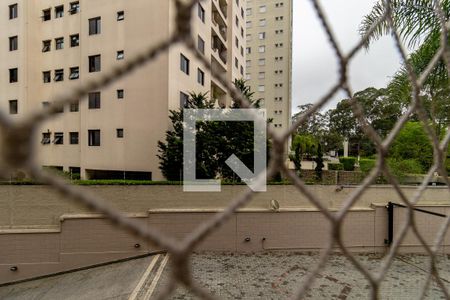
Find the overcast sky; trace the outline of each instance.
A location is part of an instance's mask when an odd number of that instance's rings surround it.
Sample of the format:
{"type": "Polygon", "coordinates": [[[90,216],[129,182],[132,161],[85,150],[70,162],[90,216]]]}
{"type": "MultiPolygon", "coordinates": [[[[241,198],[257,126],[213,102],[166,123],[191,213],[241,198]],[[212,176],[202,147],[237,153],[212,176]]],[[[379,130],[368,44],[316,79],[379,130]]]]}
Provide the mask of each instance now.
{"type": "MultiPolygon", "coordinates": [[[[292,109],[295,114],[298,105],[315,102],[328,91],[330,87],[336,83],[338,67],[336,59],[329,45],[311,4],[311,0],[293,0],[294,4],[293,39],[293,100],[292,109]]],[[[379,88],[384,87],[390,78],[400,66],[400,58],[394,47],[392,38],[386,37],[375,43],[368,52],[363,49],[355,58],[350,67],[350,81],[353,91],[359,91],[371,86],[379,88]]],[[[370,0],[322,0],[321,3],[325,11],[342,48],[347,51],[357,43],[359,38],[358,27],[364,15],[368,14],[376,1],[370,0]]],[[[340,93],[327,108],[334,107],[339,100],[346,97],[340,93]]]]}

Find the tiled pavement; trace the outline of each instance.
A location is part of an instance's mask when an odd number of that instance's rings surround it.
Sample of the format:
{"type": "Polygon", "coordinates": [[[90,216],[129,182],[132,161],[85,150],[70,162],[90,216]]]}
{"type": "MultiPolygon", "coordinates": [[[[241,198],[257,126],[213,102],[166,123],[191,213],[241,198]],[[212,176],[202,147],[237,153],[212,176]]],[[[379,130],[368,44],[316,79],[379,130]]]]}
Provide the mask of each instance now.
{"type": "MultiPolygon", "coordinates": [[[[317,253],[275,252],[271,253],[251,254],[197,254],[192,257],[192,265],[195,279],[217,296],[226,299],[288,299],[298,287],[307,271],[317,263],[318,257],[317,253]]],[[[308,299],[370,299],[370,290],[367,281],[343,255],[335,254],[329,260],[325,268],[317,278],[308,294],[308,299]]],[[[421,255],[406,255],[396,258],[381,287],[381,299],[418,299],[425,280],[428,258],[421,255]]],[[[356,256],[369,270],[376,270],[380,263],[380,255],[369,254],[356,256]]],[[[442,272],[441,276],[450,290],[450,260],[442,254],[439,258],[439,267],[442,272]]],[[[435,283],[432,283],[427,294],[427,299],[436,299],[445,298],[435,283]]],[[[172,299],[196,299],[183,288],[179,288],[172,299]]],[[[159,288],[163,287],[170,273],[167,267],[160,281],[159,288]]]]}

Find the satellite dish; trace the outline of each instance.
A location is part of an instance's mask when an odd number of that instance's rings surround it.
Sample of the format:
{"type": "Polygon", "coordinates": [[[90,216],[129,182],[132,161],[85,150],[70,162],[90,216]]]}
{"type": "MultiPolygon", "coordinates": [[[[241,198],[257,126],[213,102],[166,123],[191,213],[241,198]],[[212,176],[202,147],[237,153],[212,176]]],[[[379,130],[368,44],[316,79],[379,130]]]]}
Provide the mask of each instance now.
{"type": "Polygon", "coordinates": [[[279,202],[276,200],[271,200],[270,203],[270,208],[273,212],[274,211],[278,212],[280,207],[279,202]]]}

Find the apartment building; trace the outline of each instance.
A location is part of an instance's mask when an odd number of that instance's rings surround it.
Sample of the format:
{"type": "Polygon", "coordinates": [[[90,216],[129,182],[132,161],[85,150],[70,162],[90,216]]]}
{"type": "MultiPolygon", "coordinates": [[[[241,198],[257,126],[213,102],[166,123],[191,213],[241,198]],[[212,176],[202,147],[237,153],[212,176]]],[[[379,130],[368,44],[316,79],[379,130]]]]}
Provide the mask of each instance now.
{"type": "Polygon", "coordinates": [[[247,19],[246,24],[246,77],[256,98],[262,99],[263,106],[267,109],[268,118],[273,119],[272,125],[275,130],[280,132],[287,129],[290,124],[291,114],[291,89],[292,67],[292,0],[246,0],[247,5],[246,12],[247,19]]]}
{"type": "MultiPolygon", "coordinates": [[[[65,94],[88,80],[101,76],[115,65],[126,63],[128,58],[168,38],[175,28],[176,9],[173,1],[139,0],[41,0],[37,1],[17,0],[4,0],[0,6],[0,100],[0,109],[16,120],[33,111],[45,109],[57,95],[65,94]]],[[[149,64],[105,89],[91,91],[84,101],[75,101],[63,109],[58,116],[40,126],[36,139],[37,159],[40,164],[80,174],[84,178],[129,178],[163,180],[159,167],[157,141],[164,140],[166,130],[170,129],[169,111],[183,106],[190,92],[209,92],[221,107],[232,103],[224,87],[210,76],[204,67],[184,45],[176,44],[149,64]]],[[[245,0],[210,0],[199,3],[195,8],[191,25],[199,52],[212,62],[213,71],[225,75],[230,82],[245,75],[245,0]]]]}

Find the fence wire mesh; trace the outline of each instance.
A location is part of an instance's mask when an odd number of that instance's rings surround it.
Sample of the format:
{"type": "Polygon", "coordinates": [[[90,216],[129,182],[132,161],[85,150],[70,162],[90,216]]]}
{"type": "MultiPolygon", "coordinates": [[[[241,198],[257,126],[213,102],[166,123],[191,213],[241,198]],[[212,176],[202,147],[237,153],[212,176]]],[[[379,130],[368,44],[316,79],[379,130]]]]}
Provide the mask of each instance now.
{"type": "MultiPolygon", "coordinates": [[[[433,1],[433,11],[440,24],[441,36],[441,46],[423,73],[415,75],[392,15],[392,5],[399,1],[387,0],[383,2],[383,13],[367,33],[347,54],[343,52],[337,39],[318,0],[311,0],[317,16],[333,50],[340,68],[338,81],[282,135],[276,134],[268,127],[268,131],[273,143],[271,158],[267,171],[268,177],[281,171],[298,189],[326,218],[331,225],[328,242],[325,246],[317,264],[303,280],[295,294],[294,299],[303,299],[314,280],[324,267],[336,246],[367,280],[371,288],[371,299],[378,299],[380,287],[408,230],[413,232],[430,258],[428,275],[420,294],[421,299],[425,298],[427,289],[433,280],[439,286],[446,298],[450,299],[449,291],[442,280],[437,267],[436,254],[450,224],[450,217],[446,218],[435,238],[434,246],[429,246],[419,232],[412,209],[422,196],[435,172],[441,174],[450,192],[450,184],[444,164],[444,160],[450,139],[450,127],[441,141],[430,125],[420,94],[426,80],[434,68],[440,61],[444,62],[448,73],[450,69],[450,53],[448,47],[448,31],[450,24],[446,19],[440,1],[433,1]],[[357,189],[348,197],[337,213],[329,211],[294,172],[286,167],[283,154],[286,141],[300,125],[308,121],[309,117],[327,104],[338,91],[344,91],[351,101],[353,112],[364,132],[375,145],[378,153],[376,166],[357,189]],[[360,103],[354,98],[348,75],[349,64],[358,52],[362,51],[365,45],[381,22],[387,22],[393,40],[406,68],[412,88],[412,99],[409,107],[386,138],[382,139],[367,121],[360,103]],[[356,259],[344,245],[341,230],[345,218],[351,208],[364,194],[367,188],[376,178],[379,173],[385,176],[408,209],[407,217],[377,272],[372,272],[356,259]],[[416,114],[423,125],[432,144],[434,153],[434,163],[412,197],[407,197],[400,187],[396,178],[390,171],[386,163],[387,152],[394,139],[412,114],[416,114]]],[[[56,115],[60,107],[87,96],[90,91],[105,88],[139,68],[143,67],[175,44],[184,44],[204,66],[227,90],[233,99],[241,102],[244,108],[251,105],[240,92],[223,76],[213,73],[210,62],[196,51],[190,25],[193,11],[199,0],[184,1],[174,0],[176,8],[176,30],[167,40],[146,49],[120,66],[67,92],[67,94],[52,101],[52,105],[46,110],[31,114],[22,121],[14,123],[0,110],[0,126],[2,133],[2,146],[0,160],[0,175],[8,174],[10,170],[23,169],[37,180],[48,185],[70,199],[106,216],[113,223],[167,251],[170,255],[173,272],[169,283],[158,298],[166,299],[180,283],[204,300],[216,298],[192,279],[190,265],[190,254],[208,235],[217,230],[231,217],[233,213],[247,204],[252,198],[253,192],[248,190],[231,201],[229,206],[193,231],[183,241],[178,241],[159,232],[145,227],[114,209],[99,198],[44,172],[35,160],[34,141],[38,125],[56,115]]],[[[258,183],[263,184],[264,180],[261,176],[258,183]]]]}

